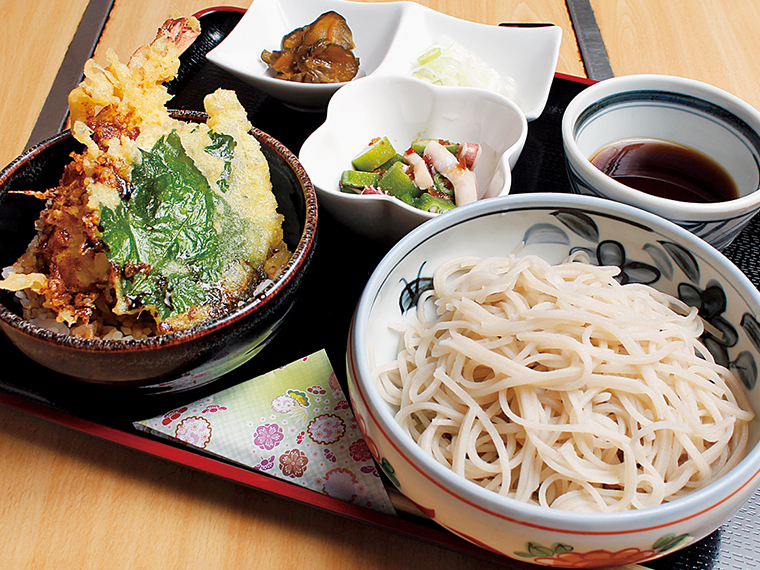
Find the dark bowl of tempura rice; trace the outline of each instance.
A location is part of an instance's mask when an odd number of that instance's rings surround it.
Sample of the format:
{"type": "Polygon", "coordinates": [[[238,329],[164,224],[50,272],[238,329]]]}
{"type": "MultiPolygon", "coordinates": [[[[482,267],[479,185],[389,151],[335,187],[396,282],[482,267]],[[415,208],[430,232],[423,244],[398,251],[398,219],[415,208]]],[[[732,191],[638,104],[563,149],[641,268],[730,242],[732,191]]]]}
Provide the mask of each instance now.
{"type": "Polygon", "coordinates": [[[265,346],[285,318],[314,252],[317,218],[316,197],[311,182],[296,157],[281,143],[251,126],[246,110],[232,90],[218,89],[203,98],[204,113],[170,111],[167,83],[177,76],[181,55],[202,32],[199,20],[191,16],[166,19],[151,42],[140,47],[124,62],[110,49],[103,65],[90,58],[84,65],[84,79],[68,95],[70,129],[29,150],[0,172],[0,327],[14,345],[33,360],[65,376],[92,383],[143,388],[142,393],[174,392],[206,384],[247,362],[265,346]]]}
{"type": "MultiPolygon", "coordinates": [[[[297,159],[284,145],[265,133],[253,128],[250,132],[267,163],[286,253],[275,260],[270,274],[258,267],[256,283],[247,283],[245,294],[197,323],[174,320],[178,330],[158,332],[156,319],[125,315],[115,317],[111,311],[100,311],[99,302],[94,303],[87,325],[96,324],[98,329],[94,334],[80,328],[80,336],[74,336],[70,331],[80,324],[55,321],[55,314],[45,310],[45,299],[33,293],[0,290],[0,327],[11,342],[30,358],[58,373],[84,382],[118,386],[136,386],[146,393],[159,393],[184,390],[211,382],[254,357],[271,339],[286,316],[313,255],[317,224],[317,208],[315,192],[307,175],[297,159]]],[[[5,278],[33,240],[37,239],[40,213],[46,201],[28,192],[43,192],[58,185],[65,167],[72,162],[70,154],[82,152],[82,146],[68,130],[28,150],[0,172],[0,263],[5,278]]],[[[189,124],[206,124],[206,113],[173,111],[171,117],[189,124]]],[[[274,259],[277,254],[270,250],[266,255],[268,261],[274,259]]]]}
{"type": "Polygon", "coordinates": [[[672,222],[623,204],[588,196],[526,193],[479,202],[430,221],[408,234],[384,257],[369,280],[356,309],[349,336],[347,362],[349,392],[357,420],[376,461],[401,492],[435,522],[482,547],[520,561],[547,566],[581,568],[621,567],[660,557],[708,536],[745,504],[760,483],[760,392],[758,387],[760,293],[750,280],[717,250],[672,222]]]}

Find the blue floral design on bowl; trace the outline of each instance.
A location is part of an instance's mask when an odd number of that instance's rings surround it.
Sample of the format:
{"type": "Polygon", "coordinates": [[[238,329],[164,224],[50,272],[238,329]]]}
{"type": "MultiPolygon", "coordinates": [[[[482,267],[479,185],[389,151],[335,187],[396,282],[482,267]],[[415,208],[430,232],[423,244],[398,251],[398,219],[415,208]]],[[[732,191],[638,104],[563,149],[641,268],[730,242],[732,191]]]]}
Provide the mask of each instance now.
{"type": "MultiPolygon", "coordinates": [[[[739,328],[744,330],[755,351],[760,352],[760,323],[750,311],[742,312],[738,325],[732,323],[726,315],[729,302],[721,280],[712,277],[700,288],[702,273],[699,260],[690,250],[677,242],[666,239],[659,239],[628,247],[619,239],[604,238],[597,221],[599,215],[568,207],[547,210],[542,214],[552,216],[555,220],[532,223],[524,232],[522,242],[525,246],[549,245],[566,247],[568,255],[578,251],[585,251],[593,264],[618,267],[620,271],[616,278],[621,284],[636,283],[657,286],[662,279],[671,282],[670,290],[687,305],[697,308],[700,316],[708,326],[700,338],[717,363],[734,371],[748,389],[753,389],[757,382],[758,369],[756,357],[751,350],[741,350],[731,355],[732,349],[739,344],[739,328]],[[580,238],[581,244],[574,244],[573,236],[580,238]]],[[[427,261],[423,261],[413,279],[401,278],[405,285],[399,297],[399,307],[403,313],[415,307],[421,295],[433,287],[431,269],[426,269],[427,261]]],[[[639,228],[654,233],[652,228],[636,224],[639,228]]],[[[625,220],[629,225],[635,222],[625,220]]]]}

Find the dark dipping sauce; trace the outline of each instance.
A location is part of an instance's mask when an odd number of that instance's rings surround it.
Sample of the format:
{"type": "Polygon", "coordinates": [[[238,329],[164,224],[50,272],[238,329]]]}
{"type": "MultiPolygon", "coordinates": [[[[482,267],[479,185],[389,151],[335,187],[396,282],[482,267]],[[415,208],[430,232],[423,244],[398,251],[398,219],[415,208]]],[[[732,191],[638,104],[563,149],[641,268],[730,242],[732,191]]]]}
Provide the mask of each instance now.
{"type": "Polygon", "coordinates": [[[608,176],[625,185],[655,196],[683,202],[704,203],[713,203],[727,201],[738,198],[738,190],[736,184],[726,170],[711,158],[696,150],[682,145],[663,140],[643,139],[625,139],[609,144],[598,151],[591,159],[592,164],[608,176]]]}

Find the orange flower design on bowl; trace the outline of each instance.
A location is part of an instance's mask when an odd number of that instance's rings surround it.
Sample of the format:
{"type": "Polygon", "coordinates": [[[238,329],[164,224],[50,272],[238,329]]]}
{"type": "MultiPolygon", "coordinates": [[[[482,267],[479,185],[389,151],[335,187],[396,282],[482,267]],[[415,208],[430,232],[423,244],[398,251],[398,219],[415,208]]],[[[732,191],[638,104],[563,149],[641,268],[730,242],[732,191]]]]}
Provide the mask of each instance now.
{"type": "Polygon", "coordinates": [[[601,549],[585,552],[562,552],[550,557],[540,557],[532,559],[536,564],[566,568],[605,568],[640,562],[650,558],[658,553],[654,550],[642,550],[638,548],[628,548],[614,552],[601,549]]]}
{"type": "Polygon", "coordinates": [[[636,547],[631,547],[615,551],[600,549],[583,552],[575,551],[572,546],[564,543],[556,543],[549,547],[533,542],[526,543],[526,551],[514,552],[517,557],[531,558],[534,563],[546,566],[565,568],[604,568],[621,566],[645,561],[660,555],[682,543],[691,539],[689,534],[676,535],[672,534],[667,534],[658,539],[650,549],[643,549],[636,547]]]}

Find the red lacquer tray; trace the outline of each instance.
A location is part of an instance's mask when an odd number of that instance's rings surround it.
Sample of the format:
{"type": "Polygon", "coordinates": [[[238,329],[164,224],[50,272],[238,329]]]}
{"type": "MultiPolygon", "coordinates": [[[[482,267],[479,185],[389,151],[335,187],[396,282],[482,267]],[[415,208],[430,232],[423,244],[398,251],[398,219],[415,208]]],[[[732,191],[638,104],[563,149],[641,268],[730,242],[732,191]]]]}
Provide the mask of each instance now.
{"type": "MultiPolygon", "coordinates": [[[[398,518],[353,505],[137,431],[131,422],[152,417],[283,365],[325,348],[338,377],[344,381],[345,351],[349,321],[367,279],[388,248],[352,235],[324,211],[320,211],[318,238],[315,257],[295,306],[272,343],[252,361],[210,386],[183,393],[152,396],[115,394],[107,388],[85,385],[62,378],[26,358],[4,338],[0,338],[0,357],[5,362],[20,362],[24,377],[0,378],[0,403],[57,423],[156,456],[280,496],[445,547],[503,563],[507,567],[532,569],[538,567],[500,557],[454,536],[417,514],[398,494],[391,490],[399,514],[398,518]]],[[[178,78],[169,86],[175,95],[170,108],[202,110],[202,97],[220,87],[236,90],[254,125],[279,140],[297,155],[303,141],[324,121],[324,113],[305,113],[291,110],[206,61],[204,56],[230,32],[242,15],[242,9],[218,8],[199,13],[203,33],[184,56],[178,78]]],[[[592,81],[557,73],[543,115],[531,123],[525,148],[513,172],[512,193],[569,192],[560,132],[561,116],[569,101],[592,81]]],[[[654,569],[680,569],[745,568],[760,565],[760,492],[737,515],[706,539],[646,565],[654,569]]],[[[756,237],[760,232],[760,220],[753,222],[725,252],[756,284],[760,283],[760,271],[755,262],[760,252],[756,237]]]]}

